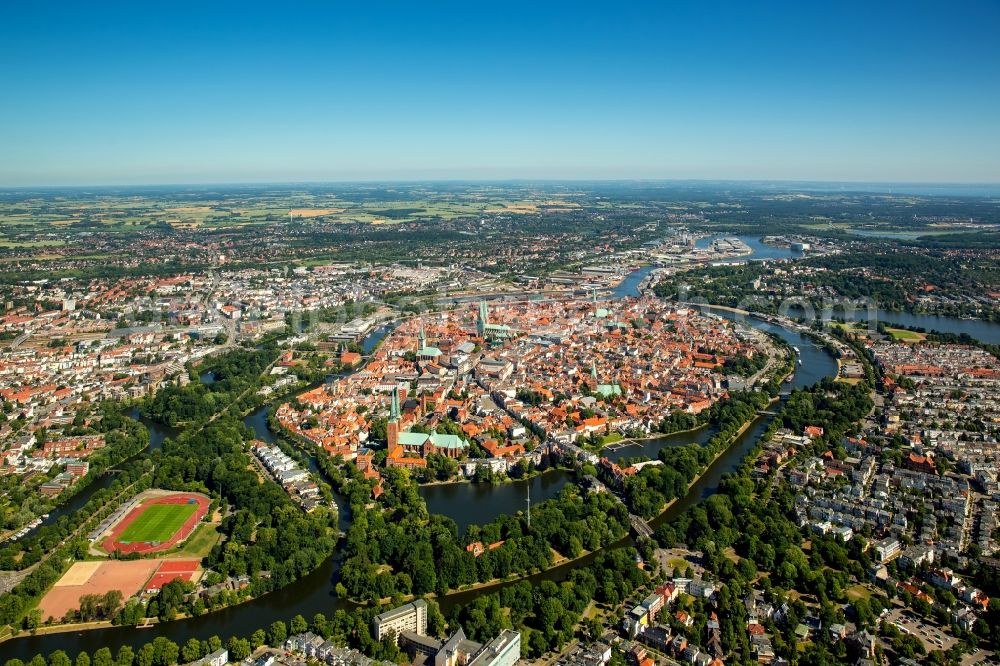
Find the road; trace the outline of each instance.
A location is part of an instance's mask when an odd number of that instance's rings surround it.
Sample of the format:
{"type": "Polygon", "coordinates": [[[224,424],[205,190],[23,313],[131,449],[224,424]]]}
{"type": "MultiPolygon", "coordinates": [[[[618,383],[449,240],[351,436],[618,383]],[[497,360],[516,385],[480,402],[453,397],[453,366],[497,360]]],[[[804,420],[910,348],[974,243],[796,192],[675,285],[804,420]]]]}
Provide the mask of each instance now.
{"type": "Polygon", "coordinates": [[[26,332],[18,337],[12,342],[11,349],[16,349],[30,338],[30,332],[26,332]]]}

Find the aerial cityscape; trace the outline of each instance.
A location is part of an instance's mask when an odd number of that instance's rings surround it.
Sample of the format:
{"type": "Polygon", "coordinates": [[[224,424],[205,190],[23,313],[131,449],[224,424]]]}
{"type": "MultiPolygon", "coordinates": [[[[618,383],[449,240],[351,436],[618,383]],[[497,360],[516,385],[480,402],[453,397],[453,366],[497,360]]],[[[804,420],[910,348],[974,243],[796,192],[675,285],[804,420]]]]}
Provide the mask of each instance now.
{"type": "Polygon", "coordinates": [[[265,666],[431,664],[438,666],[1000,665],[1000,32],[1000,5],[972,3],[818,7],[791,4],[544,6],[380,5],[88,7],[71,3],[10,8],[0,27],[6,94],[0,109],[0,578],[0,660],[7,666],[265,666]]]}

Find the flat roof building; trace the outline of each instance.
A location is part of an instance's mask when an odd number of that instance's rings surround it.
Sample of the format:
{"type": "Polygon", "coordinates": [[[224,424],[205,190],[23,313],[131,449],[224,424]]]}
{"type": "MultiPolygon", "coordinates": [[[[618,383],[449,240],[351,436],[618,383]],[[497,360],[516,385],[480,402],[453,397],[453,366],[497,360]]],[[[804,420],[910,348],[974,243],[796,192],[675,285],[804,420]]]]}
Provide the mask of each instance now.
{"type": "Polygon", "coordinates": [[[427,629],[427,603],[420,598],[412,602],[385,612],[376,616],[373,621],[374,634],[377,641],[381,641],[391,633],[398,639],[399,635],[406,631],[419,635],[426,635],[427,629]]]}
{"type": "Polygon", "coordinates": [[[518,663],[520,658],[521,637],[519,632],[505,630],[484,646],[469,662],[468,666],[512,666],[518,663]]]}

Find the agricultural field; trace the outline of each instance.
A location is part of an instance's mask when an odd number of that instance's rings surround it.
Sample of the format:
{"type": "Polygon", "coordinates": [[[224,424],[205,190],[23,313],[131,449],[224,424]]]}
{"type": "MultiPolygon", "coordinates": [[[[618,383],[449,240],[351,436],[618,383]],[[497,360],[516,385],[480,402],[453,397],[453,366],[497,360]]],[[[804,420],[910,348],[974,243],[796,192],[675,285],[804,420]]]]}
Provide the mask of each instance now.
{"type": "MultiPolygon", "coordinates": [[[[133,232],[153,227],[169,227],[179,230],[217,230],[287,222],[395,224],[428,220],[446,221],[485,214],[521,215],[574,210],[582,207],[579,202],[570,200],[573,195],[554,199],[543,192],[515,192],[484,186],[461,193],[420,188],[386,188],[357,186],[334,189],[310,189],[260,190],[249,188],[220,192],[197,188],[164,196],[159,192],[142,189],[132,192],[109,191],[87,196],[36,196],[13,201],[0,201],[0,241],[10,248],[24,245],[15,237],[16,232],[35,234],[45,231],[64,232],[84,230],[133,232]]],[[[44,244],[58,243],[54,238],[44,244]]]]}

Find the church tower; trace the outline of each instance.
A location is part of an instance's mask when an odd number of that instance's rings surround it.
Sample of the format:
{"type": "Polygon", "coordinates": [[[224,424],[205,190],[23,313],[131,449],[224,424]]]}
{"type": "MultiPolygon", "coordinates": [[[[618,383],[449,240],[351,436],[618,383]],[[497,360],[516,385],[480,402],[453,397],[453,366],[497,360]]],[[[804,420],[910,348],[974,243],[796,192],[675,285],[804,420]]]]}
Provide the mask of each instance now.
{"type": "Polygon", "coordinates": [[[399,400],[398,387],[393,386],[390,405],[390,412],[386,430],[388,455],[392,457],[394,452],[398,446],[399,424],[401,416],[401,412],[399,400]]]}
{"type": "Polygon", "coordinates": [[[486,329],[489,322],[489,314],[487,305],[485,301],[481,301],[479,305],[479,312],[477,320],[477,333],[480,338],[485,338],[486,329]]]}

